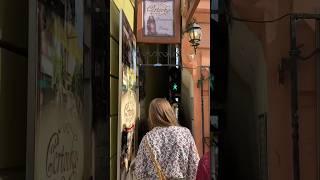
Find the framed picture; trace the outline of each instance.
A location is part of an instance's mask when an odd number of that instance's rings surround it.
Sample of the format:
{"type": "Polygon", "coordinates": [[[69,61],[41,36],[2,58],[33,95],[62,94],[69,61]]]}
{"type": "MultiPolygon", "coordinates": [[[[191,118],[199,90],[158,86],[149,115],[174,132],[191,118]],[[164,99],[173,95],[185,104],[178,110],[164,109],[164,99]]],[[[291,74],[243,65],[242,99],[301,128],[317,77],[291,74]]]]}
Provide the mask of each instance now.
{"type": "Polygon", "coordinates": [[[138,0],[137,26],[137,42],[149,43],[164,44],[175,44],[180,43],[181,18],[180,9],[180,0],[138,0]]]}

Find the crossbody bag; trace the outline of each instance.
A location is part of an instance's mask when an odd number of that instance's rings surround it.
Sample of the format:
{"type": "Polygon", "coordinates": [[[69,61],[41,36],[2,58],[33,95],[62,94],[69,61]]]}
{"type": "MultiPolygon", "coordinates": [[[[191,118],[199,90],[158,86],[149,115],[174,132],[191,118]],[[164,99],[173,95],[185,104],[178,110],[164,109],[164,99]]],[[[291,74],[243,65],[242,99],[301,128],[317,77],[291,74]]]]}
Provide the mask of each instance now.
{"type": "Polygon", "coordinates": [[[151,157],[152,162],[155,168],[156,168],[157,174],[160,179],[161,180],[167,180],[167,179],[164,174],[158,161],[157,161],[155,156],[153,152],[149,143],[148,139],[146,137],[146,141],[145,145],[146,145],[151,157]]]}

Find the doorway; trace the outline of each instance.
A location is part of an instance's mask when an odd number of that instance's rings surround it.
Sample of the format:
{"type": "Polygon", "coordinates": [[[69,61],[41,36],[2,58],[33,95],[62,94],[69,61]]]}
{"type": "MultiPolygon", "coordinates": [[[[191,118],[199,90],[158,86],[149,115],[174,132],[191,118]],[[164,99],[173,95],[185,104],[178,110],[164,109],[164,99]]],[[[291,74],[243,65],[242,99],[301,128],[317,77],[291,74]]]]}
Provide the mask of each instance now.
{"type": "Polygon", "coordinates": [[[179,122],[183,126],[188,127],[188,122],[186,122],[184,117],[182,99],[181,74],[182,72],[180,62],[180,49],[178,45],[161,45],[139,44],[138,46],[139,82],[139,96],[140,108],[139,135],[138,142],[140,142],[142,138],[148,130],[147,128],[148,109],[150,102],[155,98],[166,98],[174,108],[179,122]]]}

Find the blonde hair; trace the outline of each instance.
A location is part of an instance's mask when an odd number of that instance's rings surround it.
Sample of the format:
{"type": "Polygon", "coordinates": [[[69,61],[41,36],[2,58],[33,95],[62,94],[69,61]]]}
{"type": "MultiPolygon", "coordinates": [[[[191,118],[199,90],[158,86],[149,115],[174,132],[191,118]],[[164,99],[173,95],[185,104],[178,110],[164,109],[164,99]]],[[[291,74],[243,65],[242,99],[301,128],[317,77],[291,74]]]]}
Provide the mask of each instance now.
{"type": "Polygon", "coordinates": [[[153,128],[158,126],[163,127],[173,126],[177,126],[179,125],[175,116],[173,109],[170,104],[166,99],[162,98],[155,98],[157,99],[153,99],[149,107],[149,113],[148,124],[150,129],[154,129],[153,128]]]}

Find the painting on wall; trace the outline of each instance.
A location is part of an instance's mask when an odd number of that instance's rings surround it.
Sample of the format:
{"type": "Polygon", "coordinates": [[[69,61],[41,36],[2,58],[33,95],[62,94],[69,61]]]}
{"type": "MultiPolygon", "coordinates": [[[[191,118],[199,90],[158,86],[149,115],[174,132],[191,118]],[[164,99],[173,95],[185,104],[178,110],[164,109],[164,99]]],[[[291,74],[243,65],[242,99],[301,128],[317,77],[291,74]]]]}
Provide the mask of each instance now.
{"type": "Polygon", "coordinates": [[[121,11],[120,16],[120,21],[119,46],[119,71],[120,75],[119,84],[119,109],[118,132],[118,177],[120,176],[123,180],[128,171],[135,152],[134,145],[135,129],[139,106],[138,102],[137,81],[137,69],[136,40],[133,31],[130,26],[128,21],[123,11],[121,11]]]}
{"type": "Polygon", "coordinates": [[[137,25],[137,42],[164,44],[175,44],[180,42],[181,17],[180,12],[180,0],[139,0],[138,2],[137,25]]]}
{"type": "Polygon", "coordinates": [[[84,91],[82,83],[83,75],[83,0],[38,0],[38,9],[39,49],[38,93],[38,119],[36,123],[35,142],[35,180],[45,180],[67,179],[72,180],[84,179],[84,124],[83,95],[84,91]]]}

